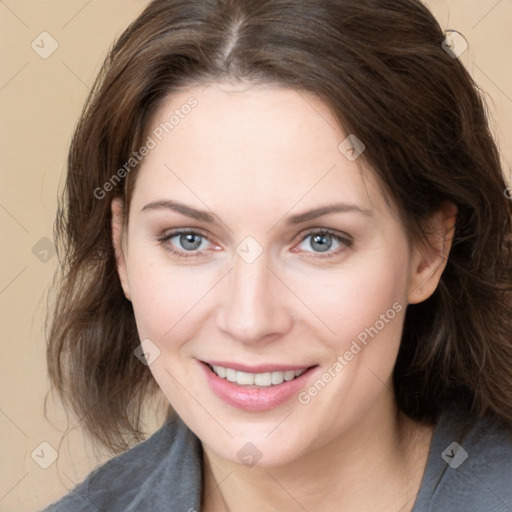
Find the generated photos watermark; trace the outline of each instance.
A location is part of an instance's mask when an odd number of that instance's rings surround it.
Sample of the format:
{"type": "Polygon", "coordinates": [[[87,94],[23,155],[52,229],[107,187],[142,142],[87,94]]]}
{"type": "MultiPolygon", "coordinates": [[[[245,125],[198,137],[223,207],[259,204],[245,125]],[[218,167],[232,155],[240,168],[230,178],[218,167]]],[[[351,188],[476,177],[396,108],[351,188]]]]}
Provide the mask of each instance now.
{"type": "Polygon", "coordinates": [[[168,134],[178,126],[192,111],[192,109],[198,106],[198,100],[192,96],[185,103],[175,110],[168,120],[159,124],[147,138],[145,142],[138,150],[133,152],[126,162],[100,187],[95,188],[93,193],[95,198],[100,200],[106,197],[107,193],[110,192],[136,167],[164,138],[168,134]]]}
{"type": "Polygon", "coordinates": [[[467,50],[469,46],[467,41],[463,34],[455,30],[447,30],[445,33],[445,37],[441,45],[445,52],[453,59],[457,59],[467,50]]]}
{"type": "Polygon", "coordinates": [[[353,360],[356,355],[360,353],[370,340],[374,338],[395,318],[396,314],[403,310],[403,305],[396,301],[385,313],[380,315],[378,320],[371,326],[366,328],[361,332],[357,336],[352,342],[349,349],[345,351],[343,355],[339,355],[333,364],[327,368],[308,389],[301,392],[298,396],[298,401],[303,405],[307,405],[316,396],[353,360]]]}
{"type": "Polygon", "coordinates": [[[159,357],[161,352],[157,345],[153,341],[148,338],[142,340],[141,344],[134,350],[134,354],[136,358],[140,360],[145,366],[149,366],[159,357]]]}
{"type": "Polygon", "coordinates": [[[456,469],[461,466],[468,457],[468,453],[461,445],[456,442],[452,442],[442,453],[441,456],[446,463],[453,469],[456,469]]]}

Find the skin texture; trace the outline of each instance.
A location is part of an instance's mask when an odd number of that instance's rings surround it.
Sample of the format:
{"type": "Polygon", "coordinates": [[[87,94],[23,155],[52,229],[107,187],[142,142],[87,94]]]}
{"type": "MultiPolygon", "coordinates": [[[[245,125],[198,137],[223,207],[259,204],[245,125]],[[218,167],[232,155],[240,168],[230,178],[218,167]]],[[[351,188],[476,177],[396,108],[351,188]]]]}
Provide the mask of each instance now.
{"type": "Polygon", "coordinates": [[[346,137],[325,104],[315,97],[285,88],[214,83],[180,92],[169,97],[148,125],[148,135],[193,95],[199,105],[157,144],[144,159],[137,178],[128,218],[124,218],[121,200],[112,201],[113,235],[122,287],[133,306],[141,340],[149,338],[161,353],[149,367],[168,401],[204,444],[205,510],[356,510],[411,511],[425,466],[432,429],[415,424],[397,411],[391,381],[407,304],[423,301],[435,291],[447,257],[456,211],[447,204],[432,218],[431,227],[439,236],[431,238],[432,248],[411,247],[396,210],[388,204],[370,169],[365,169],[361,158],[350,162],[337,147],[346,137]],[[300,404],[296,396],[277,407],[263,412],[246,412],[225,403],[210,390],[198,360],[219,360],[254,365],[266,363],[318,366],[310,375],[306,390],[345,353],[360,333],[374,325],[395,303],[403,307],[308,404],[300,404]],[[164,242],[158,240],[179,228],[204,234],[198,255],[181,259],[169,252],[173,249],[187,254],[178,236],[164,242]],[[286,225],[288,217],[317,207],[340,203],[354,205],[366,212],[350,211],[329,214],[298,224],[286,225]],[[217,216],[218,225],[191,218],[167,208],[143,208],[151,202],[168,200],[177,201],[217,216]],[[317,252],[308,233],[331,229],[350,242],[333,241],[329,252],[317,252]],[[264,252],[249,264],[235,250],[250,235],[264,252]],[[254,467],[243,466],[236,453],[250,441],[262,455],[254,467]]]}

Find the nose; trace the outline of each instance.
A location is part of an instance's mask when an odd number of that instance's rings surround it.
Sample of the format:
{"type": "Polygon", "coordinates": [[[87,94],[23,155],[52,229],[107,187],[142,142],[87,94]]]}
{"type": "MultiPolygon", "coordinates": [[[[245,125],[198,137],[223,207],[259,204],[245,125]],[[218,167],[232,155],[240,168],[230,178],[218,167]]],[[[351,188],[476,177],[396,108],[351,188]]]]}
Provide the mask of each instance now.
{"type": "Polygon", "coordinates": [[[225,295],[220,305],[217,317],[218,328],[225,334],[245,344],[266,343],[274,341],[285,334],[291,329],[293,320],[286,295],[286,288],[283,284],[268,267],[268,261],[264,252],[255,262],[248,263],[236,255],[232,271],[228,275],[222,291],[225,295]]]}

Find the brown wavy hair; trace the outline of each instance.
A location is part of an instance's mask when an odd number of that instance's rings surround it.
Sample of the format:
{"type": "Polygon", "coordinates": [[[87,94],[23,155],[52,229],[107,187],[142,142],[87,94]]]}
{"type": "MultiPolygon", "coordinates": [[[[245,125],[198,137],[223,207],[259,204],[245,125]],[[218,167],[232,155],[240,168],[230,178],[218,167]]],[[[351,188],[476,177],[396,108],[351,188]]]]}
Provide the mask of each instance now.
{"type": "Polygon", "coordinates": [[[80,418],[86,431],[115,454],[141,438],[141,412],[144,401],[158,388],[149,370],[132,354],[139,343],[133,310],[120,285],[112,242],[110,201],[119,196],[128,204],[136,179],[137,165],[106,194],[103,186],[144,142],[143,135],[150,117],[173,91],[222,79],[239,80],[280,85],[315,94],[329,106],[345,132],[357,134],[367,147],[362,157],[369,164],[400,211],[407,233],[416,241],[425,235],[425,222],[445,200],[459,208],[451,254],[437,290],[426,302],[408,306],[401,345],[393,374],[398,408],[415,420],[433,425],[441,409],[455,400],[477,414],[498,416],[512,428],[512,279],[511,275],[512,203],[505,195],[506,185],[497,147],[490,133],[483,96],[460,61],[443,49],[444,33],[428,9],[417,0],[153,0],[117,40],[108,55],[81,114],[69,152],[66,185],[59,207],[55,228],[61,267],[53,306],[48,318],[47,360],[51,381],[66,405],[80,418]]]}

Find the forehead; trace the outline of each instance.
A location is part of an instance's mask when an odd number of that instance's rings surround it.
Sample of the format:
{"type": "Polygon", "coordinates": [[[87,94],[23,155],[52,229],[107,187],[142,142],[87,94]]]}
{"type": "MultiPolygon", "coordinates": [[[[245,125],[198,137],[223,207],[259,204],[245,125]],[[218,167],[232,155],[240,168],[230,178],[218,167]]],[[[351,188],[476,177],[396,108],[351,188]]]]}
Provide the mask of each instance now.
{"type": "Polygon", "coordinates": [[[207,204],[220,205],[240,211],[250,203],[252,208],[273,207],[279,204],[291,206],[299,201],[302,207],[315,206],[320,202],[348,201],[364,207],[374,206],[380,193],[372,184],[372,172],[362,173],[362,160],[350,161],[338,147],[347,135],[335,119],[328,106],[316,97],[306,92],[272,86],[236,86],[214,83],[207,86],[195,87],[170,95],[152,118],[146,129],[146,136],[153,140],[154,146],[144,160],[139,171],[133,200],[138,202],[168,195],[174,198],[185,195],[196,203],[199,197],[207,204]],[[370,197],[368,189],[375,189],[370,197]]]}

